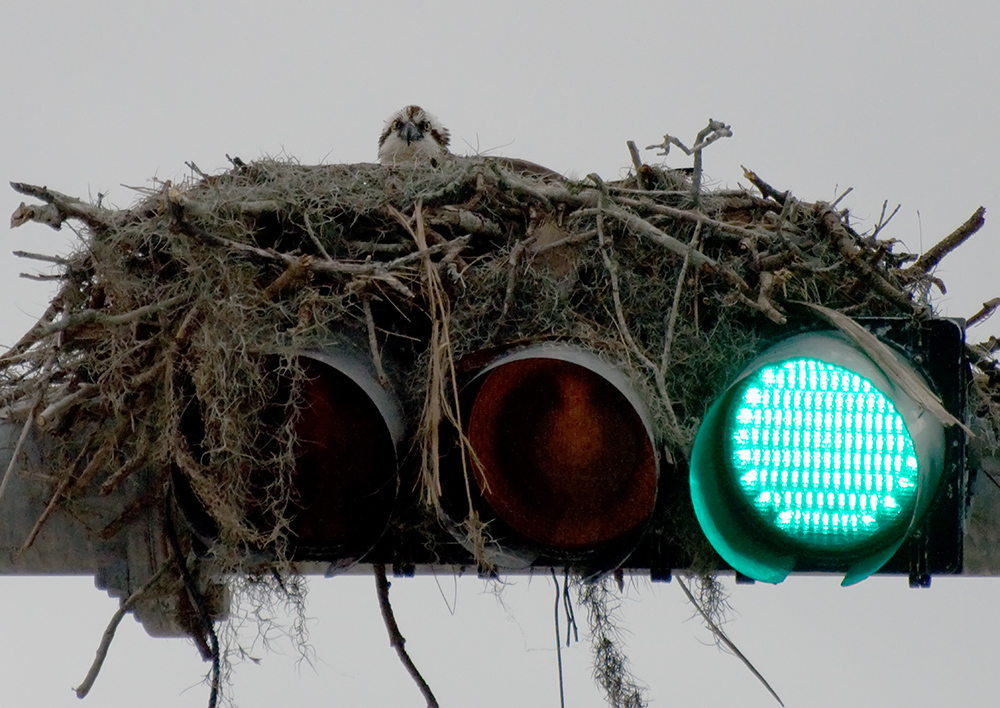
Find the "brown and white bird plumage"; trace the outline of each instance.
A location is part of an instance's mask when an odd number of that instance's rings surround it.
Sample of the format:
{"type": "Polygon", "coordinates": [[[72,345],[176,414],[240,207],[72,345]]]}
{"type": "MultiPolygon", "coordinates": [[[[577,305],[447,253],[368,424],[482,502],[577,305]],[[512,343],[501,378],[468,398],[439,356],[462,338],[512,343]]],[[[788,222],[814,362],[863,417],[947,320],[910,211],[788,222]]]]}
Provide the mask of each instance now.
{"type": "Polygon", "coordinates": [[[449,132],[434,115],[415,105],[410,105],[399,110],[387,119],[378,142],[378,157],[381,164],[386,165],[423,161],[434,162],[450,154],[448,148],[450,137],[449,132]]]}

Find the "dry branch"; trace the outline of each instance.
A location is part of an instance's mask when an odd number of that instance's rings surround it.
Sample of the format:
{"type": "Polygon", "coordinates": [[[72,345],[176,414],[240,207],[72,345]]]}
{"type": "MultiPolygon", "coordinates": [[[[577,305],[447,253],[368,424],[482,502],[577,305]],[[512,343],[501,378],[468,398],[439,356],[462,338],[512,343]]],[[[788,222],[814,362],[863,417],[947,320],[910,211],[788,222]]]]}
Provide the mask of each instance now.
{"type": "Polygon", "coordinates": [[[888,200],[884,201],[878,222],[872,232],[871,236],[873,239],[877,237],[880,232],[887,226],[898,212],[902,205],[897,204],[897,205],[887,218],[885,214],[888,204],[888,200]]]}
{"type": "Polygon", "coordinates": [[[375,563],[373,566],[380,609],[390,640],[390,644],[396,652],[400,660],[418,687],[426,702],[428,708],[435,708],[439,705],[431,689],[422,676],[405,649],[405,641],[398,627],[389,598],[389,590],[390,584],[387,578],[385,564],[375,563]]]}
{"type": "Polygon", "coordinates": [[[985,223],[985,207],[980,206],[968,220],[957,229],[927,251],[912,265],[911,269],[923,272],[931,270],[947,255],[980,230],[985,223]]]}
{"type": "Polygon", "coordinates": [[[103,327],[112,327],[132,323],[173,307],[185,300],[187,296],[182,294],[172,297],[160,302],[156,302],[145,305],[129,312],[113,315],[97,310],[87,309],[65,317],[59,321],[41,328],[37,333],[37,339],[43,339],[64,331],[89,325],[95,325],[103,327]]]}
{"type": "MultiPolygon", "coordinates": [[[[668,317],[659,367],[661,372],[667,372],[670,362],[671,350],[680,307],[681,297],[687,276],[688,267],[690,263],[690,257],[686,254],[679,273],[668,317]]],[[[700,237],[702,224],[698,222],[689,244],[689,252],[697,250],[700,237]]]]}
{"type": "Polygon", "coordinates": [[[447,225],[472,234],[498,238],[502,236],[503,230],[499,224],[478,214],[465,210],[439,210],[427,219],[427,223],[431,225],[447,225]]]}
{"type": "Polygon", "coordinates": [[[25,333],[0,359],[0,369],[12,363],[16,363],[21,356],[43,337],[43,333],[55,317],[62,311],[63,305],[62,298],[57,296],[50,304],[34,326],[25,333]]]}
{"type": "Polygon", "coordinates": [[[19,556],[27,551],[34,542],[40,532],[42,527],[55,510],[57,506],[63,499],[67,489],[73,481],[72,477],[68,475],[64,477],[56,488],[44,510],[36,521],[28,536],[18,551],[19,556]]]}
{"type": "MultiPolygon", "coordinates": [[[[672,424],[675,428],[677,423],[666,387],[664,371],[654,363],[638,344],[632,335],[623,309],[620,292],[618,267],[614,257],[610,240],[605,237],[603,225],[603,214],[598,213],[597,218],[597,233],[602,259],[609,275],[616,321],[620,335],[631,352],[649,371],[653,376],[659,394],[672,424]]],[[[685,263],[689,259],[691,254],[699,252],[688,246],[685,251],[685,263]]]]}
{"type": "Polygon", "coordinates": [[[763,676],[749,660],[729,638],[707,610],[697,601],[685,582],[681,579],[678,583],[688,600],[702,618],[708,628],[722,644],[726,646],[747,668],[762,684],[780,705],[784,706],[783,702],[763,676]]]}
{"type": "Polygon", "coordinates": [[[18,459],[31,431],[36,413],[44,397],[45,387],[49,381],[48,377],[55,362],[55,355],[53,351],[47,357],[40,376],[41,382],[33,396],[33,400],[30,407],[30,411],[23,425],[17,441],[10,455],[10,460],[0,484],[0,500],[2,500],[14,470],[18,463],[18,459]]]}
{"type": "Polygon", "coordinates": [[[858,238],[844,226],[840,216],[827,204],[817,204],[819,222],[847,262],[867,279],[869,285],[883,297],[905,307],[912,308],[916,311],[924,311],[928,308],[922,304],[914,302],[905,292],[891,283],[868,262],[862,255],[865,251],[859,246],[858,238]]]}
{"type": "Polygon", "coordinates": [[[57,256],[36,253],[19,250],[15,250],[13,253],[17,257],[51,263],[58,265],[67,265],[71,262],[64,258],[57,256]]]}
{"type": "Polygon", "coordinates": [[[992,315],[1000,305],[1000,298],[994,298],[984,303],[981,309],[966,321],[966,327],[971,327],[984,321],[992,315]]]}
{"type": "Polygon", "coordinates": [[[95,394],[96,386],[92,384],[83,384],[74,391],[52,402],[42,411],[37,416],[36,423],[41,430],[48,426],[67,410],[81,401],[95,394]]]}
{"type": "Polygon", "coordinates": [[[710,119],[708,125],[697,134],[695,143],[689,150],[677,137],[665,134],[661,143],[656,145],[647,146],[646,150],[661,149],[660,156],[668,156],[671,145],[679,147],[686,155],[693,156],[693,172],[691,193],[694,201],[697,205],[701,192],[702,170],[702,152],[709,145],[720,139],[732,136],[731,128],[723,122],[710,119]]]}
{"type": "Polygon", "coordinates": [[[779,191],[763,180],[754,172],[744,166],[741,166],[744,172],[744,176],[759,190],[764,197],[773,199],[781,205],[785,205],[786,201],[791,194],[787,191],[779,191]]]}
{"type": "Polygon", "coordinates": [[[175,568],[175,561],[171,558],[162,565],[158,571],[147,580],[126,599],[121,602],[109,623],[104,633],[91,666],[85,678],[75,690],[77,698],[81,699],[86,697],[92,688],[102,668],[111,644],[113,640],[119,624],[132,607],[158,584],[167,574],[171,570],[175,568]]]}
{"type": "MultiPolygon", "coordinates": [[[[723,234],[731,234],[745,238],[758,238],[761,234],[751,231],[740,226],[713,219],[696,210],[682,209],[661,204],[650,204],[627,198],[617,198],[617,203],[630,207],[638,211],[644,211],[655,214],[661,214],[710,227],[723,234]]],[[[676,250],[676,246],[670,245],[671,250],[676,250]]],[[[696,261],[697,266],[703,264],[696,261]]],[[[682,256],[684,252],[679,252],[682,256]]]]}
{"type": "Polygon", "coordinates": [[[628,140],[627,145],[635,174],[636,180],[640,190],[645,190],[647,186],[643,170],[644,167],[638,147],[634,141],[628,140]]]}
{"type": "Polygon", "coordinates": [[[45,206],[30,206],[22,203],[11,217],[11,229],[32,221],[45,224],[58,230],[67,219],[77,219],[96,231],[111,227],[114,212],[96,205],[92,205],[50,189],[24,183],[11,182],[11,187],[20,194],[34,197],[46,203],[45,206]]]}
{"type": "MultiPolygon", "coordinates": [[[[688,257],[697,266],[709,266],[714,267],[716,264],[714,260],[700,252],[694,251],[687,245],[662,231],[637,215],[628,211],[623,207],[613,204],[605,207],[605,213],[617,219],[639,234],[655,242],[682,257],[688,257]]],[[[628,204],[632,201],[622,199],[618,202],[628,204]]],[[[697,222],[698,218],[691,219],[697,222]]]]}

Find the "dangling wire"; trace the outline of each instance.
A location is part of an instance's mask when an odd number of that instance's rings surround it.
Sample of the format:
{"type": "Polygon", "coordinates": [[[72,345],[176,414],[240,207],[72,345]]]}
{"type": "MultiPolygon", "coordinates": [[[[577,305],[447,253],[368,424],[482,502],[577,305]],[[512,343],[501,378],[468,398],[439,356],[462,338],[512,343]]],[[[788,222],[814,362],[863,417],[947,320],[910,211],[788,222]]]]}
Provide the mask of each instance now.
{"type": "Polygon", "coordinates": [[[559,618],[560,602],[563,598],[563,594],[560,590],[555,568],[550,568],[556,590],[554,610],[554,618],[558,668],[560,700],[560,707],[565,708],[564,684],[561,648],[561,635],[559,627],[559,618]]]}
{"type": "Polygon", "coordinates": [[[563,604],[567,619],[567,647],[570,646],[571,636],[573,640],[579,642],[578,633],[578,629],[575,618],[571,597],[569,591],[569,570],[567,567],[564,571],[563,600],[563,604]]]}

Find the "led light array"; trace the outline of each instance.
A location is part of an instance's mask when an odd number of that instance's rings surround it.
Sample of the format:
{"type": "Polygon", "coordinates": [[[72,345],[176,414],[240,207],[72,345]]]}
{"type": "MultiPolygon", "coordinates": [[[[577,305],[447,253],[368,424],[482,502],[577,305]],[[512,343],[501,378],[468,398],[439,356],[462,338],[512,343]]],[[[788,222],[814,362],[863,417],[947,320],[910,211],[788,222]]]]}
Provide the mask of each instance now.
{"type": "Polygon", "coordinates": [[[741,400],[734,408],[731,424],[731,459],[740,489],[763,519],[786,534],[815,543],[841,543],[867,538],[895,522],[902,510],[908,508],[916,491],[918,460],[904,421],[891,402],[869,380],[845,368],[809,358],[797,358],[762,368],[747,380],[741,400]]]}

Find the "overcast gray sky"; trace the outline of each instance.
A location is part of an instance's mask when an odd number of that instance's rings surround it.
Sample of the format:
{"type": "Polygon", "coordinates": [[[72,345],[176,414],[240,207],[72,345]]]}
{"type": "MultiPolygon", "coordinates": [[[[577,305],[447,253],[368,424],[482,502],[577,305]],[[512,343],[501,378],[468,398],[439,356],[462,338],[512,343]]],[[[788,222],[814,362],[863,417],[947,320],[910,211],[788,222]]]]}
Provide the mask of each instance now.
{"type": "MultiPolygon", "coordinates": [[[[455,152],[485,150],[531,160],[571,174],[618,178],[630,163],[624,142],[656,143],[665,131],[689,140],[711,117],[731,124],[735,135],[706,151],[706,172],[716,186],[739,186],[742,164],[803,200],[830,200],[850,186],[846,201],[862,229],[874,225],[884,200],[903,206],[886,234],[914,253],[926,249],[985,205],[988,225],[938,269],[949,290],[936,301],[944,315],[968,316],[999,294],[1000,140],[995,125],[1000,109],[1000,6],[993,2],[745,2],[493,3],[489,7],[456,2],[315,3],[175,2],[5,2],[0,14],[0,176],[128,206],[136,195],[124,186],[185,176],[187,160],[209,173],[227,167],[225,153],[245,159],[284,153],[306,163],[372,161],[383,119],[411,101],[437,113],[452,132],[455,152]]],[[[778,586],[732,586],[730,634],[791,706],[995,705],[1000,683],[993,659],[1000,648],[996,579],[936,578],[930,590],[909,590],[904,578],[873,578],[845,590],[836,578],[793,578],[778,586]]],[[[515,579],[498,601],[478,579],[397,579],[392,596],[408,648],[444,706],[558,706],[551,581],[515,579]]],[[[421,706],[421,699],[388,645],[370,578],[312,579],[308,612],[315,666],[298,665],[287,641],[235,668],[233,695],[240,705],[421,706]]],[[[115,604],[86,579],[1,578],[0,583],[0,703],[11,706],[70,706],[115,604]]],[[[737,660],[716,650],[677,586],[639,580],[629,588],[620,614],[635,672],[648,685],[651,706],[776,705],[737,660]]],[[[150,638],[127,618],[85,706],[205,706],[208,690],[198,683],[207,668],[187,641],[150,638]]],[[[48,287],[16,277],[33,266],[2,251],[66,252],[73,234],[31,225],[9,233],[0,255],[0,343],[11,344],[39,317],[52,293],[48,287]]],[[[568,706],[587,708],[605,705],[589,674],[589,645],[583,639],[565,651],[568,706]]],[[[11,214],[21,197],[0,187],[0,213],[11,214]]],[[[974,340],[1000,334],[1000,317],[969,333],[974,340]]]]}

